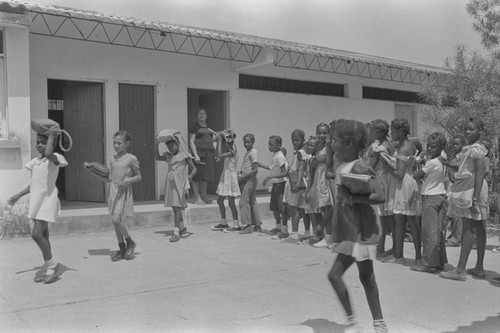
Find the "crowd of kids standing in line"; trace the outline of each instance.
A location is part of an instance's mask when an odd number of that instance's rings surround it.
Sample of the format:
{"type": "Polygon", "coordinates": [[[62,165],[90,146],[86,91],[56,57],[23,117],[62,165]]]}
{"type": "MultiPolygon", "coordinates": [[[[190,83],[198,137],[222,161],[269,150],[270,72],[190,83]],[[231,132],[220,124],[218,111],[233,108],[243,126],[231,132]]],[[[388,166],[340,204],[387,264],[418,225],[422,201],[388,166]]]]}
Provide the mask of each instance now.
{"type": "MultiPolygon", "coordinates": [[[[415,249],[415,264],[411,268],[414,272],[439,273],[441,278],[464,281],[468,274],[485,279],[483,263],[486,249],[486,221],[489,217],[487,176],[497,179],[496,161],[491,159],[492,141],[480,136],[484,125],[477,118],[468,121],[464,135],[456,135],[451,140],[454,156],[446,157],[447,139],[440,133],[432,133],[427,139],[425,152],[420,145],[409,140],[410,127],[406,119],[395,119],[391,123],[378,119],[366,124],[353,120],[340,119],[316,125],[314,136],[307,138],[304,130],[296,129],[291,132],[292,153],[288,157],[280,135],[271,135],[267,142],[272,156],[269,164],[262,163],[254,147],[255,137],[251,132],[242,136],[244,151],[241,167],[237,169],[239,154],[235,142],[236,134],[230,129],[215,133],[206,126],[206,110],[200,110],[197,123],[190,131],[189,148],[178,131],[167,131],[157,137],[155,158],[168,164],[164,204],[174,211],[174,232],[170,242],[178,242],[186,231],[182,214],[187,205],[186,195],[198,172],[211,167],[208,158],[223,162],[224,166],[217,189],[221,220],[212,230],[245,234],[264,231],[283,243],[310,244],[315,247],[327,247],[337,254],[328,278],[342,305],[350,325],[356,324],[342,275],[356,262],[377,333],[388,330],[383,318],[373,266],[373,259],[385,263],[404,264],[403,248],[405,237],[409,236],[415,249]],[[257,174],[260,167],[269,171],[263,182],[264,187],[272,182],[269,207],[277,224],[272,230],[263,231],[256,203],[257,174]],[[461,249],[459,261],[455,269],[445,271],[446,247],[460,245],[461,249]],[[471,269],[466,269],[468,257],[474,245],[477,249],[476,265],[471,269]],[[228,224],[224,202],[227,197],[233,222],[228,224]],[[446,223],[449,219],[453,231],[446,241],[446,223]],[[385,250],[386,236],[390,232],[393,246],[385,250]],[[299,236],[299,222],[303,220],[305,234],[299,236]],[[239,197],[240,217],[234,202],[239,197]],[[166,149],[162,154],[160,146],[164,142],[166,149]],[[215,140],[217,149],[210,148],[215,140]],[[287,225],[291,219],[291,231],[287,225]]],[[[51,251],[48,224],[54,222],[60,207],[55,182],[59,168],[69,165],[64,156],[54,152],[57,131],[44,135],[38,134],[36,148],[40,155],[24,166],[31,171],[31,185],[8,199],[11,205],[24,195],[30,193],[29,218],[34,220],[32,237],[41,250],[45,263],[35,276],[35,281],[49,283],[57,280],[56,263],[51,251]]],[[[133,259],[136,245],[126,227],[125,218],[133,216],[132,184],[141,180],[139,160],[127,151],[132,136],[122,129],[113,136],[114,155],[108,160],[109,176],[92,174],[109,185],[108,205],[119,247],[112,260],[133,259]]],[[[207,179],[198,177],[198,186],[193,184],[198,204],[208,203],[205,190],[207,179]]],[[[92,172],[90,165],[85,163],[85,168],[92,172]]],[[[500,252],[499,246],[492,252],[500,252]]]]}

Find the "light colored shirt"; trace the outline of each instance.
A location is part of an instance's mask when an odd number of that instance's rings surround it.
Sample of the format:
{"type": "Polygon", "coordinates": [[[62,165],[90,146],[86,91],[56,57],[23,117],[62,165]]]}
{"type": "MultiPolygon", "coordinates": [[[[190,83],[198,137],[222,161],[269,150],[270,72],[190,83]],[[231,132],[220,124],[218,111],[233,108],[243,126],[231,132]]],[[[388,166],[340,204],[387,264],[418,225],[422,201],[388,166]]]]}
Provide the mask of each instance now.
{"type": "Polygon", "coordinates": [[[257,163],[257,150],[253,148],[246,152],[245,156],[244,156],[241,168],[241,172],[247,174],[251,172],[253,168],[254,163],[257,163]]]}
{"type": "Polygon", "coordinates": [[[446,194],[445,181],[445,169],[444,165],[440,162],[439,158],[433,158],[435,159],[428,160],[422,168],[422,170],[425,174],[424,181],[421,190],[421,195],[437,195],[446,194]]]}
{"type": "MultiPolygon", "coordinates": [[[[270,167],[270,176],[273,177],[277,176],[277,175],[281,174],[281,170],[282,166],[288,167],[287,166],[287,162],[286,158],[281,150],[278,151],[273,153],[271,166],[270,167]]],[[[272,179],[274,183],[279,183],[284,182],[286,181],[286,177],[281,177],[277,178],[272,179]]]]}

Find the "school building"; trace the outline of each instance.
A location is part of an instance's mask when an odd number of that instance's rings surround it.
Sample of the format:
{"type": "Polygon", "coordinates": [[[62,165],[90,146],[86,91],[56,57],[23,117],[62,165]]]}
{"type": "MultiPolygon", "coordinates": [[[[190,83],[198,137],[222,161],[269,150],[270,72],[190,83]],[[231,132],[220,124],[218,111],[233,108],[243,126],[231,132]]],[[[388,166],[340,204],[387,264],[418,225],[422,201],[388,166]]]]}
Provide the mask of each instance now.
{"type": "MultiPolygon", "coordinates": [[[[167,165],[154,161],[155,134],[166,127],[181,130],[187,142],[188,127],[194,122],[197,108],[207,108],[209,126],[216,131],[231,127],[238,134],[237,143],[241,156],[244,151],[241,139],[246,132],[254,133],[260,160],[268,162],[270,157],[267,145],[268,137],[273,134],[283,136],[285,148],[291,151],[290,134],[293,129],[300,128],[313,135],[316,124],[339,118],[353,118],[365,122],[378,118],[386,119],[407,118],[412,126],[411,136],[421,136],[425,130],[418,120],[418,94],[422,85],[448,73],[446,69],[328,48],[230,32],[120,17],[88,11],[15,1],[0,1],[0,204],[29,183],[29,175],[22,166],[37,154],[34,133],[30,128],[30,119],[52,118],[73,136],[74,148],[65,155],[70,164],[61,174],[57,183],[63,200],[105,202],[105,186],[82,168],[83,161],[105,162],[113,153],[112,136],[119,129],[125,129],[132,133],[133,139],[130,150],[140,160],[143,180],[133,186],[136,201],[158,200],[162,195],[167,165]]],[[[212,184],[208,191],[214,192],[217,184],[212,184]]],[[[264,178],[266,172],[260,172],[260,179],[264,178]]],[[[217,173],[223,168],[219,162],[217,173]]]]}

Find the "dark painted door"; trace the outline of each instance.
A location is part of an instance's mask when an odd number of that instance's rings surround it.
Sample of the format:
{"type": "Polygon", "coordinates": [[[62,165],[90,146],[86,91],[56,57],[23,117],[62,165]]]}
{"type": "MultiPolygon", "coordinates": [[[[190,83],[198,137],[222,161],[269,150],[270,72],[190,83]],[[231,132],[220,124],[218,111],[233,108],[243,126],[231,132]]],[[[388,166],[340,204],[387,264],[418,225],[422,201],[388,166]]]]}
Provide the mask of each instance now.
{"type": "Polygon", "coordinates": [[[154,119],[155,107],[155,87],[146,85],[124,84],[119,84],[119,125],[121,130],[126,130],[132,134],[132,140],[128,150],[131,154],[135,155],[139,160],[142,177],[141,181],[133,184],[133,195],[135,201],[155,200],[155,155],[154,151],[155,133],[154,119]]]}

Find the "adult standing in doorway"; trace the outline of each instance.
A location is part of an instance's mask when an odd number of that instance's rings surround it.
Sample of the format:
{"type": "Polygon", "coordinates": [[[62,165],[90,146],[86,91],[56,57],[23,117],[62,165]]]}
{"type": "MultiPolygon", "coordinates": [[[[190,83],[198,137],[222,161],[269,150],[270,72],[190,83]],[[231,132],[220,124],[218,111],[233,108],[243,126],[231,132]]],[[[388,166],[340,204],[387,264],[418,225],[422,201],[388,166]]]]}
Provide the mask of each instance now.
{"type": "Polygon", "coordinates": [[[197,118],[195,123],[189,128],[189,142],[190,148],[193,154],[198,171],[192,181],[192,185],[196,200],[194,204],[201,205],[210,204],[211,202],[207,196],[207,184],[214,181],[214,148],[213,144],[214,140],[214,131],[209,128],[207,124],[207,114],[206,109],[199,109],[197,113],[197,118]]]}

